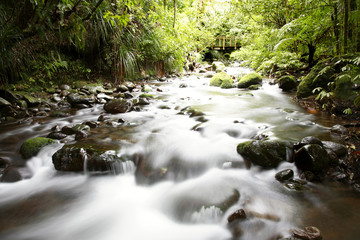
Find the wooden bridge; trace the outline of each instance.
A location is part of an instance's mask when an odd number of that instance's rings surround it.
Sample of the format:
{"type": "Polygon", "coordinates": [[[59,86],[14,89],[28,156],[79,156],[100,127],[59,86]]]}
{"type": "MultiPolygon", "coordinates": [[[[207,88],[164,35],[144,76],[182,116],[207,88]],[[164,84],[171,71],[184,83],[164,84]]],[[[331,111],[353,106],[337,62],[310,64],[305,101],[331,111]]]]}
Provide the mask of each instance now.
{"type": "Polygon", "coordinates": [[[238,40],[236,36],[229,37],[227,36],[220,36],[216,38],[215,42],[211,43],[211,49],[220,50],[235,50],[240,47],[239,38],[238,40]]]}

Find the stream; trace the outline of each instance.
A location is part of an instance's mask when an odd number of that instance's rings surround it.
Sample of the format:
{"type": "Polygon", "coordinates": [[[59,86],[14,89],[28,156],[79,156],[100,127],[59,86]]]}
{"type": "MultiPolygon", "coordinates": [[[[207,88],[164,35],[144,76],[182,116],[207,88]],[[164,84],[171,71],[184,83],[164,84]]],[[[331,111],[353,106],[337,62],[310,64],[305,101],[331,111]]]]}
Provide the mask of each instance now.
{"type": "MultiPolygon", "coordinates": [[[[74,125],[86,121],[96,121],[101,114],[117,123],[119,118],[125,122],[96,128],[91,136],[94,140],[119,145],[118,155],[142,155],[153,168],[167,173],[165,177],[149,181],[139,175],[133,162],[124,162],[110,175],[59,172],[54,169],[51,156],[64,145],[64,141],[44,147],[37,155],[28,160],[20,170],[25,180],[13,183],[0,183],[0,239],[5,240],[119,240],[219,240],[242,239],[246,240],[275,239],[280,235],[290,237],[290,229],[297,227],[314,226],[320,229],[324,239],[356,240],[360,233],[358,225],[360,218],[360,196],[349,188],[339,183],[306,183],[307,191],[296,191],[288,189],[274,178],[276,173],[285,169],[292,169],[295,173],[295,178],[299,178],[299,173],[293,163],[284,162],[275,169],[264,170],[252,165],[250,170],[236,150],[238,144],[260,135],[265,135],[272,139],[278,139],[296,142],[307,136],[315,136],[323,140],[339,141],[329,130],[336,123],[330,118],[309,114],[293,102],[291,96],[282,92],[277,85],[271,85],[267,79],[259,90],[223,89],[209,86],[209,79],[202,74],[193,75],[169,79],[165,82],[155,81],[147,82],[157,97],[141,110],[120,114],[104,114],[103,105],[98,104],[91,108],[74,111],[71,116],[60,118],[41,118],[23,121],[17,124],[9,123],[0,125],[0,156],[18,164],[22,162],[19,152],[20,145],[28,138],[47,135],[54,126],[74,125]],[[249,214],[248,218],[240,223],[241,234],[233,235],[226,218],[238,209],[244,209],[249,214]],[[187,107],[191,107],[205,114],[202,121],[178,112],[187,107]],[[233,196],[234,191],[240,195],[239,199],[226,209],[218,206],[233,196]]],[[[239,67],[228,67],[227,72],[231,75],[250,73],[251,69],[239,67]]]]}

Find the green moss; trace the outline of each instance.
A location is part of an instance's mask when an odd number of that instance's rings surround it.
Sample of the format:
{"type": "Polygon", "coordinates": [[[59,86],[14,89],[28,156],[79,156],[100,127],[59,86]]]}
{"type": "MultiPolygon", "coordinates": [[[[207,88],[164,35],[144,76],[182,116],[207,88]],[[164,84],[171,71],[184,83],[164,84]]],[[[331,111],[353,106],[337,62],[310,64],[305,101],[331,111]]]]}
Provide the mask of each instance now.
{"type": "Polygon", "coordinates": [[[224,88],[232,88],[233,86],[233,81],[231,77],[231,76],[224,72],[221,72],[216,74],[211,78],[210,82],[210,86],[214,86],[224,88]]]}
{"type": "Polygon", "coordinates": [[[143,98],[153,98],[151,99],[155,98],[155,95],[154,94],[150,94],[144,93],[142,94],[138,97],[143,98]]]}
{"type": "Polygon", "coordinates": [[[238,85],[239,88],[247,88],[251,86],[252,85],[256,85],[261,83],[262,82],[262,78],[261,75],[255,72],[251,73],[250,73],[244,76],[239,80],[238,85]]]}
{"type": "Polygon", "coordinates": [[[315,87],[314,88],[313,83],[314,79],[318,76],[319,72],[326,67],[326,64],[324,62],[320,62],[314,66],[311,70],[301,81],[298,87],[297,92],[297,97],[302,98],[307,97],[313,95],[312,91],[315,87]]]}
{"type": "Polygon", "coordinates": [[[340,99],[343,100],[348,100],[351,95],[352,91],[352,88],[353,84],[350,75],[343,75],[336,80],[335,85],[335,97],[340,99]]]}
{"type": "Polygon", "coordinates": [[[284,76],[279,79],[278,82],[280,88],[285,91],[289,91],[296,88],[297,84],[296,78],[295,77],[291,75],[286,75],[288,76],[284,76]]]}
{"type": "Polygon", "coordinates": [[[260,86],[261,85],[256,84],[258,85],[252,85],[247,88],[250,90],[258,90],[260,86]]]}
{"type": "Polygon", "coordinates": [[[23,158],[27,159],[34,156],[38,154],[38,153],[44,146],[55,143],[56,141],[52,139],[48,138],[40,137],[35,137],[37,138],[32,138],[25,141],[22,145],[20,149],[20,153],[23,157],[23,158]]]}

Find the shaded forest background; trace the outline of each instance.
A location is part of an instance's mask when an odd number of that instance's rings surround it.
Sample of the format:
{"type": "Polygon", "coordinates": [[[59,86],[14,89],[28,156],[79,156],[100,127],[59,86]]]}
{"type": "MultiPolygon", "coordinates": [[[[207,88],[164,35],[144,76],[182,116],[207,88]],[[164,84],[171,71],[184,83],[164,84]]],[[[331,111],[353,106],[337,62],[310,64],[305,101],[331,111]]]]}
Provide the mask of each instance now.
{"type": "MultiPolygon", "coordinates": [[[[211,50],[206,47],[218,36],[236,36],[240,41],[241,49],[227,56],[220,56],[214,51],[214,56],[240,61],[262,73],[275,75],[285,71],[308,69],[320,60],[332,57],[344,58],[356,65],[360,65],[360,36],[360,0],[189,0],[24,0],[14,1],[0,0],[0,81],[2,85],[12,88],[30,89],[34,86],[47,86],[59,83],[101,78],[105,77],[115,82],[174,72],[182,72],[185,61],[200,61],[203,55],[211,50]]],[[[359,75],[351,76],[353,81],[360,80],[359,75]]]]}

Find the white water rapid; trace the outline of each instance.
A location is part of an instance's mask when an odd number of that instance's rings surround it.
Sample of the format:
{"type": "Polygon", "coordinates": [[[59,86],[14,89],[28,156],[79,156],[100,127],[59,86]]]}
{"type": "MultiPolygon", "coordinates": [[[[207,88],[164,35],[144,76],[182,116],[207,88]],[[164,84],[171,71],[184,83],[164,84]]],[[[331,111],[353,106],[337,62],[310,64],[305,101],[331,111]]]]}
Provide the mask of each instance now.
{"type": "MultiPolygon", "coordinates": [[[[309,114],[292,102],[291,97],[283,93],[277,86],[265,82],[259,90],[222,89],[209,86],[209,79],[200,74],[170,79],[165,82],[152,81],[148,83],[158,97],[140,111],[121,114],[104,114],[115,122],[120,118],[125,121],[125,126],[111,126],[97,130],[97,140],[119,145],[119,154],[124,155],[138,154],[144,156],[153,169],[166,172],[166,177],[149,181],[138,176],[135,164],[130,161],[114,166],[117,175],[104,175],[90,176],[86,173],[70,173],[58,172],[54,169],[51,157],[64,143],[53,144],[42,149],[37,156],[31,158],[21,170],[26,179],[13,183],[0,183],[0,239],[5,240],[196,240],[220,240],[241,239],[245,240],[274,239],[281,235],[290,236],[289,230],[294,227],[317,226],[328,239],[353,239],[360,231],[348,225],[340,227],[335,224],[345,216],[344,223],[355,221],[360,213],[360,199],[340,187],[306,183],[310,191],[301,192],[291,191],[275,180],[274,176],[278,171],[291,168],[298,175],[294,164],[285,162],[276,169],[264,170],[253,166],[247,169],[242,158],[236,151],[236,145],[263,133],[273,139],[298,141],[303,137],[311,135],[327,140],[332,138],[328,127],[319,124],[315,116],[309,114]],[[234,235],[228,226],[227,217],[242,207],[248,214],[248,218],[240,224],[242,234],[234,235]],[[200,122],[186,114],[177,114],[184,108],[189,106],[204,113],[205,122],[200,122]],[[235,195],[241,196],[226,207],[220,207],[235,195]],[[350,206],[346,209],[333,206],[342,206],[348,202],[350,206]],[[325,218],[330,225],[324,223],[325,218]]],[[[31,137],[47,135],[52,127],[70,125],[91,120],[95,121],[103,111],[101,104],[89,109],[79,110],[69,117],[39,120],[0,126],[0,157],[16,162],[21,161],[16,152],[23,141],[31,137]]],[[[248,68],[227,68],[228,73],[234,75],[250,72],[248,68]]]]}

